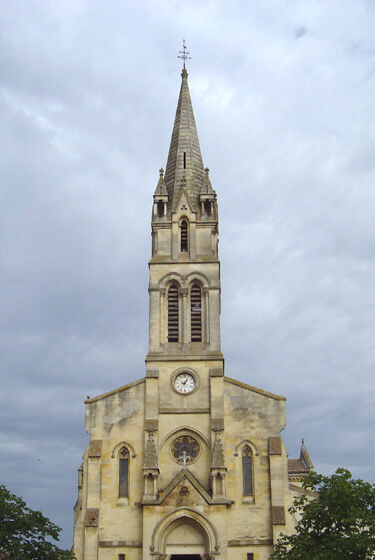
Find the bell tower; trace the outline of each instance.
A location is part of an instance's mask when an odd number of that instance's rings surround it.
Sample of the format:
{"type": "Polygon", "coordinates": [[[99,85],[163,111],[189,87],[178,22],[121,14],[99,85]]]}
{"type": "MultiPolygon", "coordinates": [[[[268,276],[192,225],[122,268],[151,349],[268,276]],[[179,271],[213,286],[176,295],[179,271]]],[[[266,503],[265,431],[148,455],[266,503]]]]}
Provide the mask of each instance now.
{"type": "Polygon", "coordinates": [[[220,265],[218,257],[218,214],[216,193],[211,186],[208,167],[204,169],[188,85],[188,74],[185,67],[182,72],[182,81],[165,173],[160,168],[160,175],[154,195],[152,218],[152,257],[149,263],[150,275],[149,295],[150,299],[148,363],[168,359],[182,360],[186,362],[201,360],[222,360],[220,344],[220,265]]]}
{"type": "MultiPolygon", "coordinates": [[[[226,496],[226,468],[223,454],[224,430],[224,362],[220,344],[220,263],[218,257],[218,218],[217,197],[210,181],[208,167],[204,169],[188,84],[188,74],[184,65],[180,91],[165,173],[162,168],[153,198],[152,221],[152,255],[149,264],[150,275],[149,292],[149,349],[146,359],[145,416],[145,450],[156,445],[160,452],[152,474],[148,465],[144,467],[145,487],[143,506],[159,503],[159,489],[169,485],[178,472],[189,472],[211,488],[211,503],[229,505],[226,496]],[[196,461],[201,452],[208,453],[205,461],[196,461]],[[170,463],[170,454],[175,461],[170,463]]],[[[144,523],[149,514],[145,506],[144,523]]]]}

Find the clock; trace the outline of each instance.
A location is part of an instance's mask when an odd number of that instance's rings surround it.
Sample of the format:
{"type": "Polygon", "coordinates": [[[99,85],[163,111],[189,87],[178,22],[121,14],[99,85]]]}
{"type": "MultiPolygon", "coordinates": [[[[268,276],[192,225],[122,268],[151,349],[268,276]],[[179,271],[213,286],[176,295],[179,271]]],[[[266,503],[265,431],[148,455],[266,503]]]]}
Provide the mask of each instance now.
{"type": "Polygon", "coordinates": [[[181,372],[175,377],[173,385],[176,391],[181,394],[188,394],[195,390],[196,383],[195,379],[193,375],[187,372],[181,372]]]}

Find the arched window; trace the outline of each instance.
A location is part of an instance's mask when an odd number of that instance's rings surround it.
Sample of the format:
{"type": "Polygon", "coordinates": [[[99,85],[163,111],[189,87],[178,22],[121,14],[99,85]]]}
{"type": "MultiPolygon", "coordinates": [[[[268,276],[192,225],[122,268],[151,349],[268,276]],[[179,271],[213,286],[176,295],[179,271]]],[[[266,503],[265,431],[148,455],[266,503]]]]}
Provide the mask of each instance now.
{"type": "Polygon", "coordinates": [[[192,285],[190,297],[191,303],[191,342],[202,342],[202,326],[201,291],[201,287],[196,283],[192,285]]]}
{"type": "Polygon", "coordinates": [[[181,248],[181,252],[188,252],[188,224],[186,220],[182,220],[180,226],[180,238],[181,244],[180,242],[181,248]]]}
{"type": "Polygon", "coordinates": [[[125,446],[120,449],[119,454],[119,497],[128,497],[129,485],[129,451],[125,446]]]}
{"type": "Polygon", "coordinates": [[[168,290],[168,342],[179,342],[179,303],[178,288],[177,284],[172,284],[168,290]]]}
{"type": "Polygon", "coordinates": [[[253,488],[252,465],[252,452],[250,446],[247,445],[242,448],[242,458],[243,480],[243,495],[248,496],[253,494],[253,488]]]}

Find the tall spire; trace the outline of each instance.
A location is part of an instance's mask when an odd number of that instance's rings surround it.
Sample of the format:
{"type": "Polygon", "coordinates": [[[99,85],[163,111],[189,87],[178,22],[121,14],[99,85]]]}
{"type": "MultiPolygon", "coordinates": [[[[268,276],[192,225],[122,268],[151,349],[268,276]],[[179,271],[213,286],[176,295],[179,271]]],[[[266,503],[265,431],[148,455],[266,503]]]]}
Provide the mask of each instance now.
{"type": "Polygon", "coordinates": [[[174,210],[177,203],[181,191],[185,185],[195,210],[204,177],[204,170],[197,131],[195,121],[188,84],[188,75],[184,62],[184,67],[182,71],[182,81],[172,135],[168,157],[165,176],[165,182],[169,197],[169,201],[172,201],[172,209],[174,210]]]}

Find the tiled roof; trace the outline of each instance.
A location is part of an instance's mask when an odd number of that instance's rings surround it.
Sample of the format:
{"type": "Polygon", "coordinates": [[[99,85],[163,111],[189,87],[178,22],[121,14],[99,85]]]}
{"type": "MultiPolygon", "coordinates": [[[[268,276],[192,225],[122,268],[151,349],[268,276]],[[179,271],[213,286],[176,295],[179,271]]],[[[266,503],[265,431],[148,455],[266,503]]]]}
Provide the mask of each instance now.
{"type": "Polygon", "coordinates": [[[308,473],[310,469],[299,459],[288,459],[288,473],[291,474],[302,473],[300,474],[307,473],[308,473]]]}

